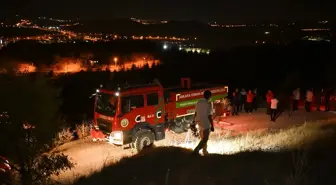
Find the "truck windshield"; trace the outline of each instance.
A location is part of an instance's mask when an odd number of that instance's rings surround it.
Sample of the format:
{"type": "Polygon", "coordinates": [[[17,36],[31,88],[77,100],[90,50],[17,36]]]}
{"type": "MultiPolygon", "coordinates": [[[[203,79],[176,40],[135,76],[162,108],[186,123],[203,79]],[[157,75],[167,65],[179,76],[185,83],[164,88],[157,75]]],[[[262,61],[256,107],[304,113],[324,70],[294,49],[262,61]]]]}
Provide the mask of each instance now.
{"type": "Polygon", "coordinates": [[[95,111],[101,114],[108,116],[115,116],[116,112],[116,110],[118,103],[118,99],[115,95],[102,93],[98,93],[96,96],[96,106],[95,111]]]}

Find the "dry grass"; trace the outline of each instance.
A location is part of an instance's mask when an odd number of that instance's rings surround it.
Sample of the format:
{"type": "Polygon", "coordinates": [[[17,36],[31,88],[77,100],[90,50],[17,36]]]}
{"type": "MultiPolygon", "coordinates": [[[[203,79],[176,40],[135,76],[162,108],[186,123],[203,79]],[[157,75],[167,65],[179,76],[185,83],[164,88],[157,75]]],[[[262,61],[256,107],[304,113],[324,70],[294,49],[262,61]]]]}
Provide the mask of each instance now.
{"type": "Polygon", "coordinates": [[[130,157],[126,157],[111,165],[115,160],[112,162],[105,162],[101,169],[91,170],[95,174],[84,178],[75,183],[79,185],[94,184],[116,184],[129,185],[133,184],[142,185],[159,185],[216,184],[241,185],[252,184],[279,185],[320,184],[327,185],[336,183],[336,171],[332,170],[336,164],[336,160],[333,160],[336,155],[336,148],[334,144],[336,140],[336,128],[334,124],[325,122],[314,122],[283,130],[266,132],[267,131],[254,131],[241,136],[230,137],[228,136],[224,137],[220,134],[214,134],[209,143],[209,151],[214,154],[204,157],[192,155],[190,150],[185,148],[194,146],[198,141],[191,142],[187,146],[183,146],[184,138],[183,136],[170,135],[172,142],[159,143],[158,147],[153,149],[148,150],[130,157]],[[181,147],[171,147],[172,145],[181,147]],[[169,147],[159,147],[161,146],[171,146],[169,147]]]}
{"type": "MultiPolygon", "coordinates": [[[[269,130],[260,130],[252,131],[242,135],[236,136],[231,136],[226,133],[217,132],[213,133],[208,143],[208,149],[210,153],[217,154],[233,154],[241,152],[254,151],[274,151],[272,152],[280,151],[286,149],[295,149],[304,147],[317,140],[323,138],[334,135],[335,131],[332,129],[324,129],[331,122],[325,121],[319,122],[306,123],[302,125],[290,127],[291,128],[273,131],[269,130]]],[[[185,142],[185,135],[177,135],[171,134],[169,139],[161,142],[158,146],[167,146],[165,147],[173,146],[185,148],[192,149],[197,145],[199,140],[195,138],[191,137],[190,142],[185,142]]]]}

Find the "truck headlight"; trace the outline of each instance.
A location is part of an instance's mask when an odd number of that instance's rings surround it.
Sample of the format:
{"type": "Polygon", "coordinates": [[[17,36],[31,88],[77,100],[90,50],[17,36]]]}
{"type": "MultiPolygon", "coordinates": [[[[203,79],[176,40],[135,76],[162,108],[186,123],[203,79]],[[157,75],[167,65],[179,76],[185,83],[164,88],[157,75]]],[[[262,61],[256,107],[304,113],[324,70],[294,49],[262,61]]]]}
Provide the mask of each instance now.
{"type": "Polygon", "coordinates": [[[122,140],[123,139],[123,135],[122,132],[114,132],[113,134],[112,132],[112,137],[116,140],[122,140]]]}

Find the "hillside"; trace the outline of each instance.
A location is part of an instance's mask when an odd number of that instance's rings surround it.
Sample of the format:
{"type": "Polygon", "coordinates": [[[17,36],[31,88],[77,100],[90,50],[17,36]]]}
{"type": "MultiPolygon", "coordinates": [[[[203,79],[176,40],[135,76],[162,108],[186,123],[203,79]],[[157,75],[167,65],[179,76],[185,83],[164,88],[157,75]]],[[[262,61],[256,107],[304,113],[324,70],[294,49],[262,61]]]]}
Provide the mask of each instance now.
{"type": "MultiPolygon", "coordinates": [[[[132,185],[132,184],[143,185],[220,185],[224,184],[229,185],[244,185],[248,184],[259,185],[263,184],[282,185],[319,185],[317,184],[331,185],[336,183],[335,179],[336,171],[331,170],[336,164],[334,157],[336,153],[336,149],[333,144],[336,140],[335,129],[335,125],[326,125],[314,123],[311,125],[306,125],[299,127],[267,134],[249,134],[240,138],[236,138],[237,142],[241,147],[258,145],[262,143],[271,145],[276,141],[282,141],[280,145],[274,145],[269,151],[263,150],[243,151],[239,153],[230,155],[223,155],[213,154],[204,157],[192,155],[190,150],[175,147],[150,149],[134,156],[124,158],[115,164],[110,166],[106,166],[100,171],[86,178],[83,178],[76,182],[75,185],[103,184],[110,184],[113,180],[113,184],[132,185]],[[298,141],[296,149],[289,146],[298,141]],[[299,138],[304,138],[304,140],[296,139],[291,140],[295,135],[299,138]]],[[[225,139],[221,145],[224,148],[225,139]]],[[[232,139],[228,139],[228,144],[232,139]]]]}
{"type": "Polygon", "coordinates": [[[81,32],[117,33],[121,35],[147,35],[164,36],[168,35],[181,36],[196,36],[200,34],[203,30],[207,28],[207,25],[196,21],[172,21],[165,24],[145,25],[132,21],[128,19],[115,19],[111,20],[94,20],[82,21],[83,26],[79,26],[74,30],[81,32]]]}

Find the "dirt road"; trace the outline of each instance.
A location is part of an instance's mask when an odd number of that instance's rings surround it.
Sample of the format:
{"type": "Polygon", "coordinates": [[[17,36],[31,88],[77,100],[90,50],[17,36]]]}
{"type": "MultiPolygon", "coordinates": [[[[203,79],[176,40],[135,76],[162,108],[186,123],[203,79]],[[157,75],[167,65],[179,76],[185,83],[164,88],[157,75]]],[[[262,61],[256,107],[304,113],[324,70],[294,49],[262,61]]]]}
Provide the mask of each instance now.
{"type": "MultiPolygon", "coordinates": [[[[106,165],[108,165],[117,161],[124,156],[130,156],[134,154],[134,151],[130,150],[125,150],[121,147],[119,147],[102,142],[93,142],[89,140],[81,140],[65,144],[59,148],[64,153],[69,156],[72,161],[76,164],[73,170],[64,172],[56,179],[68,185],[72,180],[84,175],[88,175],[95,171],[99,170],[106,165]]],[[[244,133],[252,130],[265,129],[281,129],[311,121],[336,119],[336,114],[331,112],[315,112],[307,113],[301,110],[293,113],[294,114],[290,117],[286,114],[281,115],[276,121],[275,123],[271,122],[269,116],[265,114],[265,110],[260,110],[259,112],[255,112],[251,114],[242,113],[242,114],[238,116],[222,118],[217,120],[216,129],[216,137],[218,140],[218,134],[225,135],[226,133],[235,134],[244,133]]],[[[158,146],[167,146],[176,145],[184,142],[187,134],[180,134],[178,135],[167,131],[167,139],[166,139],[155,144],[158,146]]],[[[215,140],[215,137],[211,138],[215,140]]]]}

